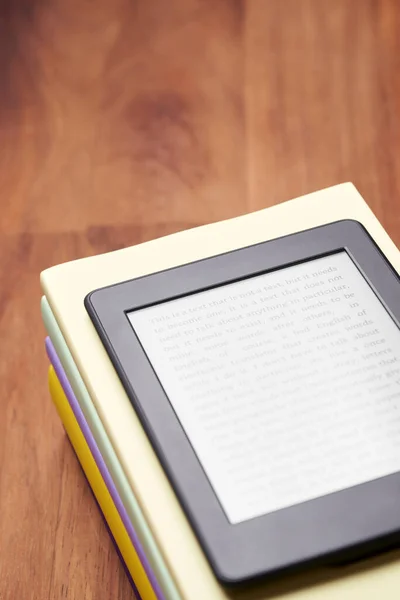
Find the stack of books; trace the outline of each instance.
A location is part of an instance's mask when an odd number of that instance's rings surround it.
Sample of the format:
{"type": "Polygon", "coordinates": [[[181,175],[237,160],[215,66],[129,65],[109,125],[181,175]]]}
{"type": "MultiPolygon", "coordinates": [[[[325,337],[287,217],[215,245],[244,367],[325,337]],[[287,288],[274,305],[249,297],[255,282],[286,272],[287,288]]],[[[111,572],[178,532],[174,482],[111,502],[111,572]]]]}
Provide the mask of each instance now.
{"type": "MultiPolygon", "coordinates": [[[[43,295],[41,305],[42,315],[47,334],[45,345],[50,364],[48,378],[51,397],[102,513],[135,592],[143,600],[264,600],[278,598],[295,600],[398,599],[400,594],[400,553],[395,549],[359,560],[330,566],[322,564],[272,577],[265,576],[239,584],[229,584],[218,577],[191,522],[139,417],[85,307],[85,298],[95,290],[285,236],[343,220],[353,220],[362,224],[396,271],[400,272],[400,253],[385,231],[352,184],[341,184],[252,214],[186,231],[128,248],[55,266],[41,273],[43,295]]],[[[241,547],[233,549],[240,558],[241,547]]]]}

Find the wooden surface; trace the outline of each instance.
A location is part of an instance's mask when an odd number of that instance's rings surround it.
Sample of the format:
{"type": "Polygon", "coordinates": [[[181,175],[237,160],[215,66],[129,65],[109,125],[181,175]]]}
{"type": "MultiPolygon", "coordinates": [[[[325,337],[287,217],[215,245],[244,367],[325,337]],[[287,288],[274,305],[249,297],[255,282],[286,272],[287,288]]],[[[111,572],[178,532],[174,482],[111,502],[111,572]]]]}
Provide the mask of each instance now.
{"type": "Polygon", "coordinates": [[[133,597],[97,509],[50,402],[46,385],[46,361],[43,345],[44,333],[39,312],[39,271],[55,263],[132,244],[176,230],[244,213],[346,180],[353,180],[396,242],[400,244],[400,105],[400,3],[396,0],[136,0],[52,0],[3,0],[0,4],[0,398],[0,599],[129,599],[133,597]]]}

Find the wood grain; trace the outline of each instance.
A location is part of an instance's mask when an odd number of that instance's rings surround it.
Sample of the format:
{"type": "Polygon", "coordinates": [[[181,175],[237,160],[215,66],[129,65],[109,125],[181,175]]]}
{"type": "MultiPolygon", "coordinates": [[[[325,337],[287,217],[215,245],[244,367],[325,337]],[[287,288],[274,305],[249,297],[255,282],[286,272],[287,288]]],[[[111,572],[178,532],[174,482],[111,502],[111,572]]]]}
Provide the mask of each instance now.
{"type": "Polygon", "coordinates": [[[195,225],[244,213],[345,180],[353,180],[396,242],[400,244],[400,122],[400,4],[395,0],[174,0],[123,0],[90,2],[82,0],[2,0],[0,6],[0,338],[2,342],[0,374],[0,599],[51,599],[132,598],[128,583],[48,396],[40,307],[39,271],[55,263],[121,247],[195,225]]]}

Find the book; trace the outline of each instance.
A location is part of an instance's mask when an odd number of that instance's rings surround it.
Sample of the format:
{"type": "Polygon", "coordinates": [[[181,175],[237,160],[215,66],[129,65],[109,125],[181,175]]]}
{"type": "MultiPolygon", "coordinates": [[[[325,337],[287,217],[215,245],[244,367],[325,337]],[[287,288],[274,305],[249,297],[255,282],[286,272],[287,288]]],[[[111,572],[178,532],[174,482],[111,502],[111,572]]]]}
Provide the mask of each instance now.
{"type": "Polygon", "coordinates": [[[102,459],[111,479],[110,493],[115,496],[117,493],[121,500],[121,504],[127,515],[121,515],[128,530],[127,520],[140,541],[143,551],[148,563],[146,567],[149,578],[153,583],[157,597],[161,600],[164,598],[161,589],[165,591],[165,596],[174,600],[180,597],[170,576],[166,565],[148,526],[138,503],[131,489],[101,421],[91,400],[90,396],[82,379],[46,298],[44,296],[41,303],[42,315],[45,326],[49,335],[46,345],[49,354],[49,340],[54,351],[51,355],[51,359],[56,358],[56,365],[61,376],[61,380],[67,384],[66,391],[72,399],[76,399],[79,407],[82,412],[81,418],[85,420],[92,439],[98,450],[98,454],[102,459]],[[157,586],[154,582],[153,576],[161,584],[157,586]],[[154,574],[150,574],[150,569],[154,574]]]}
{"type": "MultiPolygon", "coordinates": [[[[221,586],[215,577],[162,468],[132,407],[84,308],[83,301],[86,295],[96,288],[130,279],[196,260],[342,219],[353,219],[362,223],[396,270],[400,270],[400,260],[398,250],[352,184],[343,184],[253,214],[179,233],[134,247],[53,267],[44,272],[41,278],[44,294],[75,366],[75,381],[71,381],[72,388],[81,385],[105,432],[122,474],[138,507],[162,565],[167,571],[172,590],[181,600],[196,599],[250,598],[261,600],[273,597],[302,598],[327,600],[350,597],[376,598],[379,593],[390,599],[397,598],[400,581],[400,559],[397,551],[359,564],[315,571],[274,582],[266,581],[260,582],[246,590],[221,586]]],[[[172,598],[162,579],[157,578],[166,598],[172,598]]],[[[100,448],[98,433],[87,419],[100,448]]],[[[153,554],[152,560],[156,564],[158,559],[153,554]]]]}
{"type": "Polygon", "coordinates": [[[52,399],[74,450],[112,536],[118,548],[122,561],[128,572],[131,580],[143,600],[154,600],[161,596],[158,586],[146,561],[145,556],[116,490],[112,480],[72,390],[54,351],[50,346],[48,350],[52,365],[49,369],[49,387],[52,399]]]}

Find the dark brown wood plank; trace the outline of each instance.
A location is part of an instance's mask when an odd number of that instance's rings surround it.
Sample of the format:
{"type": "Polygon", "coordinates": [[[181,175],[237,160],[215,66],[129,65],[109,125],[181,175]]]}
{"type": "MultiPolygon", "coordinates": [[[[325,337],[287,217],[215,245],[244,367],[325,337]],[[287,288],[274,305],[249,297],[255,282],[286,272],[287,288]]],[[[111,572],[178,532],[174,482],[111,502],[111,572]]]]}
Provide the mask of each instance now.
{"type": "Polygon", "coordinates": [[[400,5],[394,1],[356,0],[312,0],[276,2],[252,1],[247,4],[246,25],[246,119],[248,135],[249,200],[252,210],[344,181],[353,181],[396,241],[400,241],[399,217],[400,169],[400,155],[398,151],[400,132],[399,104],[400,78],[399,60],[400,52],[400,5]]]}
{"type": "Polygon", "coordinates": [[[9,0],[8,14],[2,24],[6,44],[0,83],[0,132],[3,140],[0,163],[2,175],[3,230],[84,230],[87,225],[167,222],[172,218],[196,223],[228,217],[246,210],[244,154],[242,18],[241,2],[224,1],[176,0],[167,3],[124,0],[81,3],[59,0],[55,2],[13,3],[9,0]]]}
{"type": "MultiPolygon", "coordinates": [[[[85,479],[50,400],[47,388],[47,362],[44,350],[44,333],[39,310],[40,292],[37,273],[50,262],[99,251],[100,247],[96,240],[89,242],[80,234],[23,234],[0,235],[0,255],[8,259],[0,262],[1,299],[0,308],[0,337],[3,341],[0,369],[0,598],[5,600],[17,598],[43,599],[48,598],[133,598],[127,580],[85,479]]],[[[125,245],[127,236],[122,232],[116,245],[125,245]]],[[[118,233],[113,233],[113,240],[117,241],[118,233]]]]}

